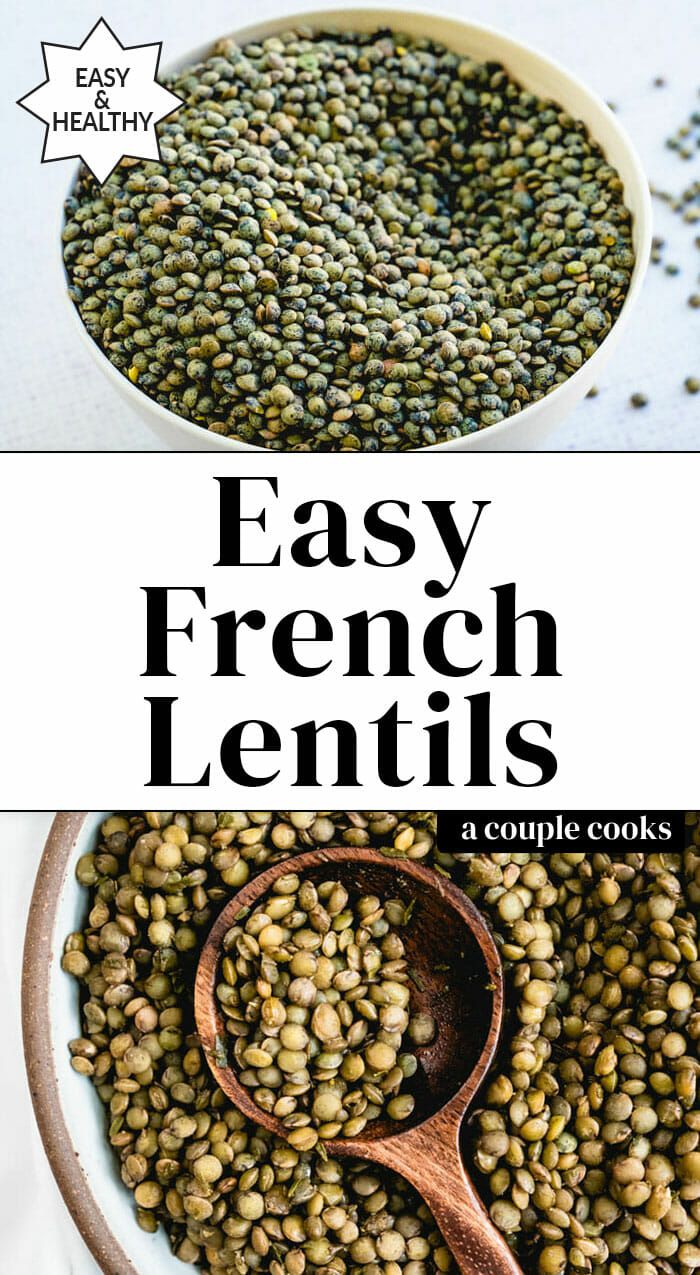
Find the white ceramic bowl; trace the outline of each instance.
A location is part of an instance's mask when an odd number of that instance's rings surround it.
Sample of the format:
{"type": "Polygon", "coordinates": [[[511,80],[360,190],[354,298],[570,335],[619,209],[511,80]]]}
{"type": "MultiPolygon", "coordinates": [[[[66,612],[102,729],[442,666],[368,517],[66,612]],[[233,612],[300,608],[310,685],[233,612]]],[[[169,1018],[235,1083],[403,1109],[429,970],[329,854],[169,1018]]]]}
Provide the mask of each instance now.
{"type": "MultiPolygon", "coordinates": [[[[260,23],[253,23],[230,33],[241,44],[302,24],[318,29],[370,31],[387,25],[413,36],[426,36],[459,53],[502,63],[511,75],[527,89],[558,102],[575,118],[581,119],[623,180],[625,201],[633,215],[633,235],[636,260],[630,287],[617,321],[591,358],[563,384],[518,414],[481,431],[429,448],[430,452],[452,450],[528,450],[538,445],[565,417],[596,382],[617,345],[639,294],[648,263],[651,243],[651,202],[647,178],[628,134],[604,102],[573,75],[551,59],[489,27],[470,23],[445,14],[391,6],[381,9],[330,9],[288,14],[260,23]]],[[[176,450],[266,450],[216,435],[157,404],[118,371],[88,335],[72,302],[67,301],[81,338],[113,386],[167,446],[176,450]]],[[[206,58],[213,41],[195,49],[168,68],[169,73],[206,58]]]]}

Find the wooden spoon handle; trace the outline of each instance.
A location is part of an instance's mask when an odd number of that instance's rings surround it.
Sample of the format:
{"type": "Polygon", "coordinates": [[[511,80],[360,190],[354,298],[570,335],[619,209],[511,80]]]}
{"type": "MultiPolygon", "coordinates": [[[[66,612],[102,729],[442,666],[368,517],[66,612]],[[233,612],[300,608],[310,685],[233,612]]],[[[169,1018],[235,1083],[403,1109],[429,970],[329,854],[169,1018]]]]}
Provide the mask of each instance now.
{"type": "Polygon", "coordinates": [[[463,1165],[459,1148],[459,1121],[455,1122],[444,1113],[439,1113],[434,1119],[399,1136],[370,1144],[372,1157],[399,1172],[413,1185],[430,1209],[462,1275],[522,1275],[522,1270],[502,1235],[494,1226],[463,1165]]]}
{"type": "Polygon", "coordinates": [[[430,1165],[430,1172],[422,1175],[422,1196],[430,1208],[462,1275],[522,1275],[521,1269],[514,1255],[501,1234],[492,1223],[463,1167],[446,1159],[443,1163],[430,1165]]]}

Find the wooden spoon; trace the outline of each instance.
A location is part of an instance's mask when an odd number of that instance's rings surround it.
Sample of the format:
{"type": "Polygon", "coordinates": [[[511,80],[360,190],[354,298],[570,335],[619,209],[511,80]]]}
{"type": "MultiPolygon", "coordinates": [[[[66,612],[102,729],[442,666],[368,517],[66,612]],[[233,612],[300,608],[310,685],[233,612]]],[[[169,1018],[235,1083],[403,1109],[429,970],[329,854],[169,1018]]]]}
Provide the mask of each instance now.
{"type": "Polygon", "coordinates": [[[403,1175],[427,1203],[463,1275],[523,1275],[514,1255],[491,1221],[463,1165],[459,1147],[462,1121],[494,1057],[504,1017],[502,964],[487,923],[462,890],[434,870],[411,860],[393,858],[369,848],[319,848],[278,862],[245,885],[224,908],[211,929],[202,951],[195,983],[195,1016],[201,1043],[218,1086],[249,1119],[285,1139],[287,1131],[280,1120],[259,1108],[232,1068],[217,1062],[217,1039],[227,1041],[225,1022],[216,995],[224,937],[244,909],[254,908],[279,877],[291,873],[316,881],[330,878],[341,881],[348,891],[415,900],[415,921],[402,933],[408,964],[416,984],[411,995],[412,1010],[432,1013],[438,1028],[434,1043],[414,1049],[420,1063],[411,1088],[417,1101],[412,1117],[402,1123],[380,1118],[370,1121],[359,1137],[328,1139],[324,1144],[329,1154],[373,1161],[403,1175]]]}

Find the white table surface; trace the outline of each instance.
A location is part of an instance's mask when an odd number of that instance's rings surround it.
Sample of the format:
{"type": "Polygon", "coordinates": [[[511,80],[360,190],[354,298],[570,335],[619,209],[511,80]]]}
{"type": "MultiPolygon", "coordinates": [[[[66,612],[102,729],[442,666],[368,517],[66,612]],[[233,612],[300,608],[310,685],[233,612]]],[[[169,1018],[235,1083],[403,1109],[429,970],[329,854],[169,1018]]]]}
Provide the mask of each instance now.
{"type": "MultiPolygon", "coordinates": [[[[61,203],[72,172],[73,161],[40,165],[43,125],[12,104],[43,79],[40,41],[80,44],[98,14],[79,0],[29,1],[15,7],[3,30],[5,145],[2,217],[20,236],[15,247],[6,238],[2,256],[2,402],[0,406],[0,446],[6,449],[143,449],[157,446],[144,425],[115,395],[67,324],[57,261],[57,237],[61,203]]],[[[438,0],[442,9],[501,27],[555,57],[617,106],[653,181],[676,191],[700,174],[700,155],[685,163],[663,146],[663,139],[700,106],[700,3],[690,0],[570,0],[478,0],[438,0]],[[651,80],[660,73],[669,80],[666,89],[653,89],[651,80]]],[[[595,399],[585,401],[550,437],[551,449],[700,449],[700,395],[692,397],[681,388],[687,374],[700,375],[700,311],[688,308],[685,298],[699,286],[700,254],[692,242],[700,227],[687,226],[656,203],[657,231],[671,243],[670,255],[683,269],[674,279],[653,267],[633,321],[595,399]],[[629,394],[644,390],[651,403],[636,412],[628,404],[629,394]]],[[[224,0],[204,0],[203,4],[144,5],[141,0],[105,0],[99,10],[125,44],[162,40],[164,63],[252,18],[251,7],[224,0]]],[[[280,0],[257,0],[254,11],[262,19],[280,12],[280,0]]],[[[305,8],[305,0],[289,0],[288,11],[305,8]]]]}

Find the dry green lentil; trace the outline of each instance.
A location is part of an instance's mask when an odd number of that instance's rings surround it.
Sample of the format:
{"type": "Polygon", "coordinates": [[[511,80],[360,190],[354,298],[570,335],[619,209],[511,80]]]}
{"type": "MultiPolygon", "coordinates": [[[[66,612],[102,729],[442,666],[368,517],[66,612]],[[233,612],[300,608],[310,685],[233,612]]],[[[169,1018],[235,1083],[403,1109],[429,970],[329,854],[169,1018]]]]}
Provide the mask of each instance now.
{"type": "Polygon", "coordinates": [[[230,438],[278,450],[404,450],[452,440],[513,416],[566,380],[599,346],[623,305],[634,263],[630,214],[624,204],[621,179],[582,124],[558,105],[522,88],[501,66],[452,53],[431,41],[387,32],[318,34],[298,28],[240,48],[231,40],[220,40],[209,57],[169,81],[184,107],[158,127],[162,162],[124,159],[102,187],[84,169],[66,205],[63,243],[70,292],[88,331],[116,368],[151,398],[188,420],[230,438]]]}

